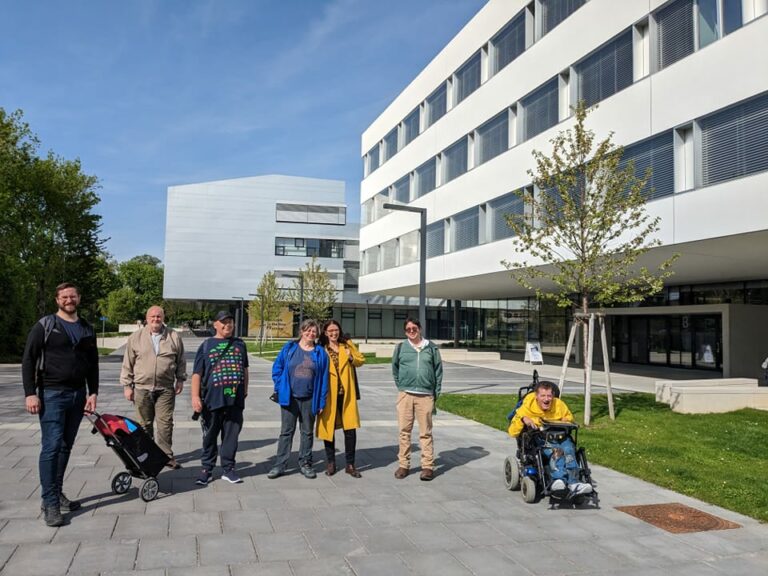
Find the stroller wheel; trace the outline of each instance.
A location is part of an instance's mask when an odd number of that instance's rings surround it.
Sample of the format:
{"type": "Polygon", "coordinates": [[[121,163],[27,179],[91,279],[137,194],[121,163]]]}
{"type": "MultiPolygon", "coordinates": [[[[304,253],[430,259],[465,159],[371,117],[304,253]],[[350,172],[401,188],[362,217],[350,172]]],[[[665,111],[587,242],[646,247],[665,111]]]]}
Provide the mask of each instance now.
{"type": "Polygon", "coordinates": [[[537,489],[536,480],[531,477],[527,476],[522,479],[521,490],[522,495],[523,499],[526,503],[533,503],[536,499],[537,493],[537,489]]]}
{"type": "Polygon", "coordinates": [[[132,484],[132,477],[130,473],[126,472],[119,473],[113,478],[111,487],[113,492],[118,495],[126,493],[130,488],[132,484]]]}
{"type": "Polygon", "coordinates": [[[146,502],[152,501],[156,498],[159,491],[159,485],[158,481],[154,478],[149,478],[142,483],[140,490],[140,495],[142,499],[146,502]]]}
{"type": "Polygon", "coordinates": [[[516,457],[512,456],[507,456],[505,459],[503,468],[505,485],[508,490],[518,490],[520,487],[520,482],[519,465],[516,457]]]}

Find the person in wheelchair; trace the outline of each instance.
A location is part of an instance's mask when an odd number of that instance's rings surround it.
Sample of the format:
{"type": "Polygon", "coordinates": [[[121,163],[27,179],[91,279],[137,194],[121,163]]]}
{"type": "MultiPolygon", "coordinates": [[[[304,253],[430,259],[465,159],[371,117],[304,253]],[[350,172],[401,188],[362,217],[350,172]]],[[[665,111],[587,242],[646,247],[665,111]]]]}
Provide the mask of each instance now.
{"type": "MultiPolygon", "coordinates": [[[[571,497],[590,494],[593,489],[591,484],[579,481],[579,466],[576,456],[576,448],[573,441],[567,433],[548,433],[536,437],[534,441],[544,448],[543,453],[547,457],[551,479],[550,491],[564,493],[567,489],[571,497]]],[[[508,429],[509,435],[516,438],[526,430],[540,430],[545,423],[561,422],[574,423],[573,415],[565,402],[555,396],[553,382],[541,381],[536,384],[533,392],[528,394],[517,409],[508,429]]]]}

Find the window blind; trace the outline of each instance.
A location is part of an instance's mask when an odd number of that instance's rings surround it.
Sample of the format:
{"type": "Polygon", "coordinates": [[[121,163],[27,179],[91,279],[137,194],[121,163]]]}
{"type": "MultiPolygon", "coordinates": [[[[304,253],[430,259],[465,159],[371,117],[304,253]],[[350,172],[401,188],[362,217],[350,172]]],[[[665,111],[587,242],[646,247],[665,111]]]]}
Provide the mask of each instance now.
{"type": "Polygon", "coordinates": [[[598,50],[575,66],[577,76],[578,98],[585,101],[587,106],[595,104],[632,84],[633,75],[632,30],[627,30],[617,38],[598,50]]]}
{"type": "Polygon", "coordinates": [[[481,78],[480,64],[481,60],[479,51],[455,73],[456,81],[456,104],[462,101],[479,87],[481,78]]]}
{"type": "Polygon", "coordinates": [[[586,0],[541,0],[542,24],[542,35],[546,34],[569,16],[584,4],[586,0]]]}
{"type": "Polygon", "coordinates": [[[393,186],[394,198],[395,201],[401,203],[406,203],[410,202],[410,196],[409,175],[406,176],[397,181],[393,186]]]}
{"type": "Polygon", "coordinates": [[[558,123],[558,78],[554,78],[522,100],[524,115],[524,129],[525,139],[529,139],[558,123]]]}
{"type": "Polygon", "coordinates": [[[420,113],[419,108],[415,108],[403,121],[404,137],[403,145],[405,146],[418,136],[419,132],[420,113]]]}
{"type": "Polygon", "coordinates": [[[693,12],[694,4],[693,0],[678,0],[656,12],[655,17],[657,24],[657,68],[660,70],[694,52],[694,17],[693,12]]]}
{"type": "Polygon", "coordinates": [[[466,136],[448,148],[443,153],[443,183],[449,182],[467,171],[468,159],[468,142],[466,136]]]}
{"type": "Polygon", "coordinates": [[[490,240],[494,241],[514,236],[512,229],[507,224],[505,216],[511,214],[521,215],[524,214],[524,202],[517,194],[511,193],[493,200],[488,203],[488,209],[490,213],[491,229],[490,240]]]}
{"type": "Polygon", "coordinates": [[[479,211],[477,206],[453,216],[453,251],[457,251],[479,245],[479,211]]]}
{"type": "Polygon", "coordinates": [[[445,220],[439,220],[427,226],[427,258],[443,255],[444,253],[444,228],[445,220]]]}
{"type": "Polygon", "coordinates": [[[508,113],[505,109],[505,111],[493,118],[477,129],[478,164],[484,163],[497,156],[508,149],[508,134],[509,130],[508,123],[508,113]]]}
{"type": "Polygon", "coordinates": [[[397,153],[398,149],[398,137],[397,128],[393,128],[384,138],[384,160],[385,162],[397,153]]]}
{"type": "Polygon", "coordinates": [[[634,161],[636,177],[643,178],[648,167],[652,170],[651,176],[643,192],[648,200],[670,195],[674,193],[674,156],[673,131],[668,131],[642,142],[626,147],[619,168],[623,169],[630,160],[634,161]]]}
{"type": "Polygon", "coordinates": [[[521,11],[518,15],[497,34],[491,41],[493,58],[492,63],[493,74],[497,73],[520,55],[525,49],[525,11],[521,11]]]}
{"type": "Polygon", "coordinates": [[[416,198],[420,197],[435,189],[436,184],[436,167],[435,157],[423,164],[415,170],[416,178],[416,198]]]}
{"type": "Polygon", "coordinates": [[[446,85],[444,82],[439,88],[428,97],[426,101],[427,115],[427,126],[431,126],[446,113],[447,104],[446,97],[446,85]]]}

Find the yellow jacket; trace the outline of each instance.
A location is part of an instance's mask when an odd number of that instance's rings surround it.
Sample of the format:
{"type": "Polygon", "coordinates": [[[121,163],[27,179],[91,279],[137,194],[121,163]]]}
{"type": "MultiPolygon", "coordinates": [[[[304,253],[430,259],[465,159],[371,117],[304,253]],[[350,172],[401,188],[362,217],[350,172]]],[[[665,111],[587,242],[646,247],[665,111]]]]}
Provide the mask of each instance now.
{"type": "Polygon", "coordinates": [[[316,436],[320,439],[329,441],[333,439],[335,428],[340,427],[346,430],[360,428],[360,421],[357,403],[357,395],[353,373],[353,367],[358,367],[364,365],[365,359],[350,339],[345,344],[339,344],[339,368],[338,373],[333,361],[329,359],[329,376],[328,395],[326,399],[325,407],[317,419],[316,436]],[[344,390],[343,401],[341,413],[341,422],[337,423],[338,402],[339,398],[338,391],[340,382],[344,390]]]}
{"type": "Polygon", "coordinates": [[[541,426],[542,420],[557,421],[564,421],[573,422],[574,420],[572,413],[564,402],[558,398],[553,398],[552,403],[549,410],[545,411],[541,409],[536,401],[536,394],[532,392],[525,396],[521,405],[517,410],[511,421],[508,431],[509,435],[516,438],[524,429],[523,417],[529,417],[537,426],[541,426]]]}

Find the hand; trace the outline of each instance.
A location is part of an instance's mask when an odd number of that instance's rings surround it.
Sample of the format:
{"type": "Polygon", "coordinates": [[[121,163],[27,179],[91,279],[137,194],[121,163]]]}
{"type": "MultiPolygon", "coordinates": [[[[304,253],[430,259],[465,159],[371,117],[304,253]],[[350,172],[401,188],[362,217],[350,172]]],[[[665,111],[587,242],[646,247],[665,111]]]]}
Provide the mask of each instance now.
{"type": "Polygon", "coordinates": [[[25,398],[25,407],[27,412],[31,414],[35,414],[39,413],[40,409],[40,400],[37,395],[30,395],[25,398]]]}
{"type": "Polygon", "coordinates": [[[529,427],[534,429],[538,429],[538,426],[528,417],[523,417],[522,420],[525,425],[529,427]]]}
{"type": "Polygon", "coordinates": [[[87,399],[85,403],[85,411],[95,412],[97,405],[97,394],[91,394],[87,399]]]}
{"type": "Polygon", "coordinates": [[[176,380],[175,387],[174,386],[175,394],[178,395],[182,392],[184,384],[184,380],[176,380]]]}
{"type": "Polygon", "coordinates": [[[200,397],[192,397],[192,407],[194,412],[198,412],[198,413],[202,412],[203,406],[202,402],[200,397]]]}
{"type": "Polygon", "coordinates": [[[134,402],[134,390],[132,386],[124,386],[124,395],[125,399],[131,402],[134,402]]]}

